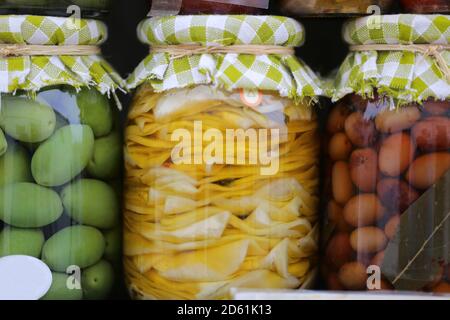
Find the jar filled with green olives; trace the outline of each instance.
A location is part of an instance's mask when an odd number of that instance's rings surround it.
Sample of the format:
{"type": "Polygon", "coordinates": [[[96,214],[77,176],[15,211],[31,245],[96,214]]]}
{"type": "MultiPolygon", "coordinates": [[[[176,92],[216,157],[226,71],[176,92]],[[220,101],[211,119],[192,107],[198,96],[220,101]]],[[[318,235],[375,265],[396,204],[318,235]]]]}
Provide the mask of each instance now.
{"type": "Polygon", "coordinates": [[[0,13],[5,14],[39,14],[57,16],[66,16],[75,13],[77,9],[72,6],[78,6],[83,17],[93,18],[102,16],[108,13],[112,0],[0,0],[0,13]]]}
{"type": "Polygon", "coordinates": [[[5,27],[0,35],[0,166],[0,284],[0,299],[106,299],[115,285],[120,264],[121,228],[120,223],[121,139],[115,91],[122,86],[122,81],[100,54],[99,46],[107,39],[107,27],[101,22],[93,20],[80,20],[77,27],[66,18],[31,16],[0,16],[0,24],[5,27]],[[34,32],[18,32],[14,30],[28,30],[30,25],[39,26],[34,32]]]}

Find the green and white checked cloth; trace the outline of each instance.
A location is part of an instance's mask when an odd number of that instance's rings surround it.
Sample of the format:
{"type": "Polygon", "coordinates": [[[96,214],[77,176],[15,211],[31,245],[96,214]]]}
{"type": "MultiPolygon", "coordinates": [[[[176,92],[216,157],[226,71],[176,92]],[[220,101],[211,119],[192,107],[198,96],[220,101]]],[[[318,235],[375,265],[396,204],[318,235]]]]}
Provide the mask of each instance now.
{"type": "MultiPolygon", "coordinates": [[[[349,93],[356,93],[362,96],[372,96],[376,88],[379,93],[389,96],[396,105],[401,105],[413,102],[420,103],[429,98],[444,100],[450,99],[450,85],[439,68],[435,58],[423,54],[406,51],[364,51],[350,53],[341,66],[330,93],[335,101],[339,100],[349,93]]],[[[349,21],[344,27],[343,34],[345,41],[351,45],[394,44],[406,45],[411,44],[449,45],[450,41],[450,16],[442,15],[408,15],[389,15],[378,17],[367,17],[349,21]]],[[[442,55],[450,67],[450,51],[443,51],[442,55]]]]}
{"type": "MultiPolygon", "coordinates": [[[[67,84],[77,88],[85,86],[94,87],[102,93],[109,94],[120,88],[125,86],[124,81],[100,55],[91,56],[36,56],[0,57],[0,93],[12,93],[18,90],[24,90],[30,92],[35,92],[47,86],[67,84]]],[[[5,44],[62,46],[67,45],[100,45],[107,40],[107,28],[102,22],[91,20],[76,20],[68,18],[16,15],[0,16],[0,43],[5,44]]]]}
{"type": "MultiPolygon", "coordinates": [[[[208,84],[229,90],[240,89],[255,89],[277,91],[283,96],[299,100],[317,101],[317,97],[323,94],[321,82],[308,66],[293,55],[255,55],[231,53],[200,54],[176,58],[171,58],[169,53],[151,53],[136,69],[130,76],[128,80],[128,88],[133,89],[145,82],[150,83],[155,91],[163,91],[195,85],[208,84]]],[[[169,45],[192,44],[208,46],[221,45],[272,45],[290,47],[300,46],[304,41],[305,32],[302,26],[293,19],[271,16],[204,16],[181,16],[157,17],[145,20],[138,26],[138,36],[141,41],[150,45],[169,45]]]]}

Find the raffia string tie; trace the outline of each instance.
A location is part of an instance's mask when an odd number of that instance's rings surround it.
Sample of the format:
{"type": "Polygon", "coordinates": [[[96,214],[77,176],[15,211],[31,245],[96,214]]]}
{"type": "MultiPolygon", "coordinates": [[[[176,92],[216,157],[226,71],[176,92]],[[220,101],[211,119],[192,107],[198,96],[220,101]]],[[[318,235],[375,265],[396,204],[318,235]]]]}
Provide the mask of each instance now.
{"type": "Polygon", "coordinates": [[[33,45],[11,44],[0,44],[0,57],[3,58],[11,57],[32,56],[78,56],[97,55],[101,54],[101,49],[99,46],[91,45],[63,45],[59,46],[53,45],[33,45]]]}
{"type": "Polygon", "coordinates": [[[435,59],[439,69],[444,75],[448,83],[450,83],[450,68],[447,63],[442,53],[445,51],[450,50],[450,45],[442,45],[420,44],[410,44],[406,45],[396,44],[370,44],[366,45],[356,45],[350,46],[350,51],[406,51],[420,53],[427,57],[431,57],[435,59]]]}
{"type": "Polygon", "coordinates": [[[151,53],[168,53],[172,59],[176,59],[195,55],[206,54],[237,54],[260,55],[295,55],[295,48],[273,45],[228,45],[230,46],[216,45],[207,46],[201,45],[156,45],[150,47],[151,53]]]}

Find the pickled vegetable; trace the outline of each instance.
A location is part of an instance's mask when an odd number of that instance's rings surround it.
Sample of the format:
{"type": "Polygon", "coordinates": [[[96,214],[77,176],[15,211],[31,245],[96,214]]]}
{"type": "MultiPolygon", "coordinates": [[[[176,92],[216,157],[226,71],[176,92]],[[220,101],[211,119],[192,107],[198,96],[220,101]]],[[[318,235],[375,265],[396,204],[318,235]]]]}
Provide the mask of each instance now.
{"type": "Polygon", "coordinates": [[[43,245],[45,240],[44,235],[42,231],[38,229],[30,229],[8,228],[4,228],[0,233],[0,257],[11,255],[26,255],[38,258],[40,257],[43,245]]]}
{"type": "MultiPolygon", "coordinates": [[[[83,51],[87,47],[94,49],[101,46],[107,39],[107,26],[97,19],[80,19],[66,18],[80,9],[83,17],[101,15],[112,1],[103,0],[0,0],[0,44],[6,44],[6,54],[0,54],[1,75],[0,112],[0,259],[10,265],[1,270],[0,295],[4,300],[17,299],[74,300],[89,299],[81,288],[82,274],[105,258],[117,256],[120,245],[115,242],[122,234],[111,236],[110,232],[121,227],[119,195],[111,185],[122,177],[121,168],[120,141],[115,140],[111,134],[120,127],[116,93],[125,83],[99,53],[83,51]],[[22,47],[41,49],[39,54],[24,52],[22,47]],[[62,55],[55,51],[64,48],[70,50],[62,55]],[[108,234],[108,253],[106,249],[107,244],[104,234],[108,234]],[[9,279],[5,286],[1,282],[9,279]]],[[[107,299],[117,281],[116,274],[108,278],[108,285],[102,286],[101,297],[107,299]]],[[[119,269],[120,260],[110,260],[113,269],[119,269]]]]}
{"type": "Polygon", "coordinates": [[[44,141],[52,135],[55,129],[56,123],[56,115],[51,107],[30,99],[19,97],[4,96],[2,99],[2,107],[0,113],[0,126],[6,134],[19,141],[33,143],[44,141]]]}
{"type": "Polygon", "coordinates": [[[109,135],[95,140],[93,155],[88,165],[87,169],[90,175],[96,178],[103,179],[111,179],[116,178],[122,165],[122,145],[121,136],[116,132],[109,135]]]}
{"type": "Polygon", "coordinates": [[[30,158],[27,152],[23,147],[18,144],[14,143],[10,143],[7,152],[2,156],[0,156],[0,187],[9,184],[17,182],[28,182],[32,181],[31,171],[30,166],[30,158]]]}
{"type": "Polygon", "coordinates": [[[316,214],[318,202],[318,156],[320,148],[315,115],[309,106],[296,105],[292,102],[269,93],[262,94],[262,104],[256,109],[246,106],[238,93],[231,93],[206,86],[178,90],[165,94],[157,94],[144,85],[139,91],[130,110],[125,142],[127,172],[125,198],[125,264],[128,284],[138,297],[169,299],[216,299],[229,297],[229,288],[236,287],[275,289],[297,288],[308,282],[316,268],[314,258],[317,249],[318,221],[316,214]],[[226,138],[227,132],[236,134],[232,141],[226,138]],[[193,99],[183,100],[186,95],[193,99]]]}
{"type": "MultiPolygon", "coordinates": [[[[413,290],[437,292],[444,291],[449,280],[441,281],[444,266],[449,264],[447,250],[448,224],[450,220],[448,213],[448,179],[450,172],[450,102],[427,100],[422,106],[409,104],[394,110],[368,110],[371,103],[352,95],[341,100],[330,113],[327,125],[327,131],[330,138],[328,155],[332,167],[326,191],[330,196],[327,206],[326,238],[323,276],[330,289],[341,290],[413,290]],[[372,113],[372,117],[363,117],[372,113]],[[377,279],[375,286],[372,279],[377,279]]],[[[384,105],[380,97],[375,104],[384,105]]]]}
{"type": "Polygon", "coordinates": [[[0,257],[15,255],[28,255],[44,261],[53,271],[53,284],[43,299],[54,300],[107,299],[115,282],[115,274],[110,271],[113,265],[120,265],[121,241],[119,195],[110,184],[110,179],[121,177],[121,155],[120,134],[112,132],[114,123],[112,107],[109,100],[94,90],[83,90],[78,94],[75,89],[51,87],[38,93],[35,100],[24,96],[3,95],[0,116],[0,182],[0,257]],[[81,279],[85,273],[87,286],[84,294],[81,288],[81,279]],[[106,135],[95,139],[94,130],[100,135],[106,135]],[[95,283],[99,276],[103,281],[95,283]],[[103,257],[110,262],[102,262],[103,257]]]}
{"type": "Polygon", "coordinates": [[[104,229],[109,229],[115,227],[119,222],[119,205],[114,190],[106,183],[98,180],[88,179],[81,179],[64,188],[61,194],[62,201],[67,212],[71,218],[82,224],[104,229]]]}
{"type": "Polygon", "coordinates": [[[42,299],[45,300],[81,300],[83,297],[83,292],[80,287],[79,289],[75,288],[70,288],[68,285],[68,281],[70,284],[70,280],[68,275],[64,273],[53,272],[52,275],[53,281],[52,279],[52,284],[50,289],[42,299]]]}
{"type": "Polygon", "coordinates": [[[114,271],[112,265],[105,260],[101,260],[100,262],[88,268],[84,271],[82,275],[81,284],[83,289],[84,297],[90,300],[98,300],[107,298],[113,286],[114,282],[114,271]]]}
{"type": "Polygon", "coordinates": [[[46,241],[43,248],[42,258],[44,262],[48,264],[53,271],[62,272],[66,272],[69,266],[76,266],[80,268],[90,267],[99,261],[104,253],[105,243],[103,236],[100,231],[92,227],[78,225],[66,228],[58,232],[46,241]]]}
{"type": "Polygon", "coordinates": [[[110,133],[113,125],[112,112],[110,107],[108,98],[101,94],[95,90],[84,89],[76,95],[78,108],[80,109],[80,115],[81,123],[90,126],[96,138],[97,137],[101,137],[110,133]]]}
{"type": "Polygon", "coordinates": [[[10,225],[22,228],[36,228],[45,226],[54,222],[60,217],[63,212],[62,202],[57,193],[50,189],[31,183],[15,183],[0,188],[0,219],[10,225]]]}
{"type": "Polygon", "coordinates": [[[60,186],[70,181],[83,171],[87,166],[93,154],[94,148],[94,137],[92,129],[88,126],[84,125],[69,125],[60,129],[48,140],[37,149],[33,157],[31,166],[34,179],[40,184],[46,186],[60,186]]]}
{"type": "Polygon", "coordinates": [[[0,156],[1,156],[6,153],[7,149],[8,146],[7,141],[4,134],[2,130],[0,128],[0,156]]]}

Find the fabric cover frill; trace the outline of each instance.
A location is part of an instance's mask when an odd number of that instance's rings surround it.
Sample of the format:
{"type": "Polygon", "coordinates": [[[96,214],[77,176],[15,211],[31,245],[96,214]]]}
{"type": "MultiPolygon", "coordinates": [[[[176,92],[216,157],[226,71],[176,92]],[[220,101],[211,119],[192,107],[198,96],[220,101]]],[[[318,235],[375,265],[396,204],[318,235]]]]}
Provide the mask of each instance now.
{"type": "MultiPolygon", "coordinates": [[[[435,58],[419,53],[407,51],[362,51],[350,53],[341,66],[329,94],[333,96],[333,101],[338,101],[348,94],[355,93],[365,97],[373,97],[375,88],[379,94],[390,97],[394,105],[402,105],[414,102],[420,103],[430,98],[445,100],[450,98],[450,85],[437,63],[435,58]]],[[[406,14],[401,15],[372,16],[349,21],[344,27],[343,34],[345,41],[350,45],[395,44],[407,45],[416,44],[450,45],[450,15],[414,15],[406,14]]],[[[450,50],[440,52],[450,67],[450,50]]]]}
{"type": "MultiPolygon", "coordinates": [[[[66,84],[78,88],[86,86],[95,88],[104,94],[109,94],[124,86],[123,80],[100,55],[91,55],[87,56],[34,56],[0,57],[0,93],[13,93],[19,90],[30,92],[36,92],[47,86],[66,84]]],[[[6,15],[0,17],[0,43],[5,44],[62,46],[67,45],[101,45],[107,40],[107,28],[103,22],[92,20],[77,20],[70,18],[36,16],[22,15],[6,15]]]]}

